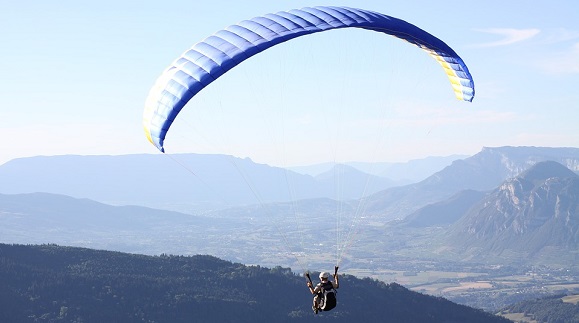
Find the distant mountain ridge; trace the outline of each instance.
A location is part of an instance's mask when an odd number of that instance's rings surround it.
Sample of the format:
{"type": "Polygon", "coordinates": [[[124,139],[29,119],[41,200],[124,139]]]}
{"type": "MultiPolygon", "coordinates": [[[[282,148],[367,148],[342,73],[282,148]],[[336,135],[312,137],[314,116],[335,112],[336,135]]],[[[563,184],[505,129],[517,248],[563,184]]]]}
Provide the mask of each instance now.
{"type": "Polygon", "coordinates": [[[465,189],[486,190],[493,189],[503,181],[509,178],[515,177],[539,162],[546,161],[554,161],[563,165],[574,172],[579,172],[579,148],[525,147],[499,147],[495,148],[485,147],[482,151],[472,157],[456,161],[450,166],[437,173],[437,176],[432,176],[425,181],[427,185],[436,185],[442,183],[447,187],[453,187],[459,189],[465,189]],[[468,184],[471,187],[463,187],[468,184]]]}
{"type": "MultiPolygon", "coordinates": [[[[198,252],[208,251],[205,247],[219,242],[211,240],[212,236],[203,233],[218,227],[223,231],[233,227],[241,230],[249,225],[242,220],[231,218],[226,220],[188,215],[172,211],[152,209],[138,206],[113,206],[87,199],[78,199],[67,196],[47,193],[30,193],[11,195],[0,194],[0,236],[3,243],[29,243],[36,244],[55,243],[67,245],[148,254],[161,253],[170,249],[166,246],[190,238],[187,242],[195,244],[198,252]],[[190,232],[198,232],[191,236],[190,232]]],[[[187,245],[183,245],[182,251],[187,250],[187,245]]]]}
{"type": "Polygon", "coordinates": [[[456,245],[460,242],[460,253],[475,255],[490,255],[512,257],[513,259],[538,256],[553,258],[569,254],[579,249],[579,176],[564,166],[554,161],[539,162],[518,176],[508,180],[478,202],[452,227],[448,240],[449,245],[456,245]]]}
{"type": "Polygon", "coordinates": [[[224,207],[242,204],[258,203],[251,189],[262,191],[264,201],[287,198],[287,187],[271,186],[272,181],[288,180],[296,189],[298,198],[306,197],[314,193],[315,180],[309,176],[292,173],[265,165],[256,164],[249,160],[220,155],[207,155],[189,154],[168,156],[167,155],[141,155],[97,156],[78,156],[72,155],[15,159],[0,166],[0,192],[7,194],[42,192],[66,195],[79,198],[86,198],[114,205],[140,205],[164,209],[186,211],[224,207]],[[257,175],[252,178],[251,188],[246,182],[244,172],[257,175]]]}
{"type": "Polygon", "coordinates": [[[90,199],[113,205],[137,205],[177,211],[190,214],[198,214],[232,207],[320,198],[355,200],[364,196],[363,207],[365,213],[384,220],[403,219],[410,214],[427,205],[443,201],[464,190],[484,191],[493,189],[506,179],[515,176],[538,162],[548,160],[559,162],[575,172],[579,171],[579,148],[521,147],[485,147],[477,155],[453,163],[418,183],[394,187],[394,182],[342,165],[337,165],[333,170],[315,177],[296,173],[288,170],[255,163],[250,160],[221,155],[176,154],[172,155],[74,156],[35,157],[14,160],[0,166],[0,193],[13,194],[44,192],[90,199]]]}
{"type": "MultiPolygon", "coordinates": [[[[443,233],[443,241],[434,245],[433,236],[425,236],[427,244],[420,250],[432,255],[452,249],[461,260],[483,260],[487,254],[499,263],[509,263],[516,260],[532,262],[536,259],[547,260],[557,256],[564,264],[579,263],[578,259],[570,258],[579,247],[578,219],[579,191],[576,174],[557,162],[539,162],[516,177],[504,181],[490,191],[463,190],[447,198],[417,207],[425,201],[418,199],[422,194],[417,188],[413,194],[415,199],[406,199],[416,209],[402,221],[392,222],[386,217],[362,213],[364,201],[339,202],[328,198],[313,199],[229,208],[196,216],[135,206],[112,206],[89,200],[45,193],[35,193],[11,195],[0,194],[0,236],[3,242],[18,243],[52,243],[148,254],[167,252],[182,254],[207,253],[227,259],[249,263],[293,265],[296,259],[289,257],[280,258],[278,248],[283,247],[301,255],[316,255],[336,241],[336,231],[345,235],[354,223],[362,234],[355,246],[360,253],[371,252],[376,255],[388,256],[389,248],[375,252],[376,241],[393,250],[405,244],[408,238],[398,225],[404,224],[416,232],[425,228],[423,235],[432,227],[438,227],[433,232],[443,233]],[[319,227],[329,223],[333,229],[320,232],[319,227]]],[[[309,262],[323,261],[321,257],[308,257],[309,262]]]]}
{"type": "Polygon", "coordinates": [[[72,155],[15,159],[0,166],[0,193],[15,194],[42,192],[66,195],[79,198],[86,198],[114,205],[137,205],[193,213],[236,206],[314,198],[354,199],[392,186],[396,183],[386,178],[370,175],[352,168],[338,165],[331,172],[343,177],[340,194],[336,195],[336,177],[320,176],[316,178],[269,165],[255,163],[248,158],[244,159],[223,155],[178,154],[172,155],[143,155],[102,156],[80,156],[72,155]]]}
{"type": "MultiPolygon", "coordinates": [[[[363,193],[358,194],[362,196],[390,187],[396,186],[396,182],[386,178],[365,173],[351,166],[338,164],[331,169],[314,177],[318,183],[322,183],[327,187],[329,191],[334,191],[334,195],[333,198],[337,200],[344,199],[337,195],[339,194],[344,195],[343,191],[353,189],[363,193]],[[341,189],[335,189],[339,187],[341,189]]],[[[347,195],[351,197],[352,193],[347,195]]]]}
{"type": "Polygon", "coordinates": [[[497,148],[485,148],[477,154],[463,160],[457,160],[449,166],[418,183],[388,189],[374,194],[368,198],[367,207],[367,212],[386,219],[402,219],[426,205],[443,201],[463,190],[487,191],[496,188],[505,180],[521,173],[537,163],[543,161],[554,161],[564,165],[575,172],[579,172],[579,148],[513,147],[499,147],[497,148]]]}
{"type": "Polygon", "coordinates": [[[427,205],[409,215],[404,219],[403,223],[412,227],[443,226],[452,224],[459,220],[474,204],[482,199],[487,193],[473,190],[465,190],[458,193],[446,200],[439,202],[427,205]]]}
{"type": "MultiPolygon", "coordinates": [[[[455,160],[462,159],[469,157],[468,155],[449,155],[451,156],[432,157],[428,157],[421,159],[410,160],[406,162],[351,162],[340,163],[343,165],[352,167],[369,174],[390,179],[402,185],[420,181],[449,165],[455,160]]],[[[288,167],[288,169],[303,174],[307,174],[312,176],[316,176],[322,173],[330,171],[334,167],[340,164],[332,163],[324,163],[305,166],[288,167]]]]}

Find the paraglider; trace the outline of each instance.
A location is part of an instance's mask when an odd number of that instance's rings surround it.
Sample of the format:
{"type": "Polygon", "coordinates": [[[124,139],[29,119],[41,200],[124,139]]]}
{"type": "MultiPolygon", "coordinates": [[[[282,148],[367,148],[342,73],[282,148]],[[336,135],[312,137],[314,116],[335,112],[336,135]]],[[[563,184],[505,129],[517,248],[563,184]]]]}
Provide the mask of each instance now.
{"type": "Polygon", "coordinates": [[[390,35],[404,40],[415,45],[429,54],[442,66],[450,81],[455,94],[459,100],[472,101],[475,93],[473,80],[466,65],[456,52],[441,40],[421,29],[405,21],[379,13],[367,10],[343,7],[331,7],[319,6],[292,10],[265,15],[242,21],[217,32],[196,44],[173,62],[162,74],[151,89],[146,101],[143,122],[145,133],[149,141],[164,153],[164,140],[171,125],[181,110],[197,93],[231,69],[245,60],[273,46],[301,36],[339,28],[360,28],[390,35]]]}
{"type": "Polygon", "coordinates": [[[329,311],[336,307],[337,303],[336,294],[339,287],[338,271],[339,267],[335,266],[335,271],[333,275],[334,281],[330,281],[329,278],[330,274],[327,272],[321,272],[319,275],[320,282],[314,287],[311,279],[309,273],[306,272],[307,284],[310,291],[314,296],[313,300],[312,309],[315,314],[318,314],[319,311],[329,311]]]}
{"type": "MultiPolygon", "coordinates": [[[[431,34],[403,20],[372,11],[345,7],[325,6],[317,6],[269,14],[242,21],[217,32],[194,45],[174,61],[159,77],[150,91],[146,100],[143,118],[144,131],[149,141],[162,152],[165,152],[164,141],[173,122],[186,104],[200,91],[239,64],[251,57],[271,47],[298,37],[334,29],[349,28],[360,28],[396,37],[414,45],[428,53],[441,65],[448,78],[457,99],[471,102],[475,94],[473,79],[465,63],[452,48],[431,34]]],[[[306,276],[308,280],[307,285],[314,297],[312,309],[316,314],[320,311],[328,311],[336,307],[336,290],[339,286],[338,273],[339,255],[332,282],[329,278],[330,274],[324,271],[320,275],[320,283],[314,286],[308,273],[306,276]]],[[[342,254],[349,244],[341,250],[342,254]]]]}

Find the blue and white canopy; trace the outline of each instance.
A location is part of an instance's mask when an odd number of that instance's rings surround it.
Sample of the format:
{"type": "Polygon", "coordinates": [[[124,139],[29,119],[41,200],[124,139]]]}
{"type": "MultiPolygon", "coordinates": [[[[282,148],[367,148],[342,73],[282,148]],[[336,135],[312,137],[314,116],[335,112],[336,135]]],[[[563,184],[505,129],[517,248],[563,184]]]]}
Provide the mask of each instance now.
{"type": "Polygon", "coordinates": [[[193,46],[172,63],[160,76],[151,90],[146,101],[143,122],[146,136],[160,151],[164,152],[163,142],[172,123],[181,110],[193,96],[228,71],[250,57],[280,43],[302,36],[333,29],[346,28],[361,28],[383,33],[402,39],[415,45],[424,50],[441,64],[450,81],[457,98],[466,101],[472,101],[474,94],[474,82],[463,60],[444,42],[423,30],[405,21],[379,13],[361,9],[319,6],[298,9],[266,15],[243,21],[219,31],[193,46]]]}

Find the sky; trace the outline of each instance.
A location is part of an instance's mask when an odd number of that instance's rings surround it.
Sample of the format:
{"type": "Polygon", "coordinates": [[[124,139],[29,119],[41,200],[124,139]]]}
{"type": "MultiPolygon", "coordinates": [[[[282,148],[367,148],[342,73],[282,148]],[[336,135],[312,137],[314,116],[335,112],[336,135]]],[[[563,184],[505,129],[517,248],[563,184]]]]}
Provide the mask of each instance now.
{"type": "Polygon", "coordinates": [[[5,1],[0,12],[0,134],[2,141],[0,164],[22,156],[160,154],[145,138],[142,125],[144,103],[150,88],[166,66],[195,43],[229,25],[264,14],[315,5],[333,5],[367,9],[406,20],[443,40],[463,58],[475,80],[476,95],[472,103],[456,100],[444,72],[434,60],[417,48],[398,39],[365,30],[338,30],[302,37],[271,48],[242,63],[194,97],[179,116],[167,136],[165,146],[168,153],[224,153],[276,166],[298,166],[330,161],[400,162],[431,156],[474,155],[484,147],[521,146],[579,147],[579,19],[579,2],[573,0],[529,1],[480,1],[468,4],[464,1],[290,1],[234,0],[193,1],[189,0],[139,1],[34,1],[5,1]]]}

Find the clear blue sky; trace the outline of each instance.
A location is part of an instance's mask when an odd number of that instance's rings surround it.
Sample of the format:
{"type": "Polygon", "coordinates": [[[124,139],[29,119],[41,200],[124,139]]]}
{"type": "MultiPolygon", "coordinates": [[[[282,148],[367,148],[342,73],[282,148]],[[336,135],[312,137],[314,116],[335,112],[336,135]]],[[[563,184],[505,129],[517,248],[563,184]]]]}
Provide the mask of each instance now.
{"type": "Polygon", "coordinates": [[[144,102],[150,88],[165,67],[196,42],[233,23],[267,13],[318,5],[341,5],[373,10],[408,21],[440,38],[456,50],[469,67],[474,78],[477,94],[472,104],[456,100],[441,68],[424,52],[399,40],[369,31],[342,30],[318,34],[288,42],[251,58],[211,85],[191,101],[166,138],[167,152],[225,153],[277,165],[299,165],[328,161],[401,161],[429,156],[476,153],[484,146],[522,145],[579,147],[579,2],[575,1],[430,1],[265,1],[259,0],[165,1],[33,1],[23,0],[5,2],[0,13],[0,133],[1,139],[0,164],[15,158],[42,155],[159,153],[144,137],[141,121],[144,102]]]}

